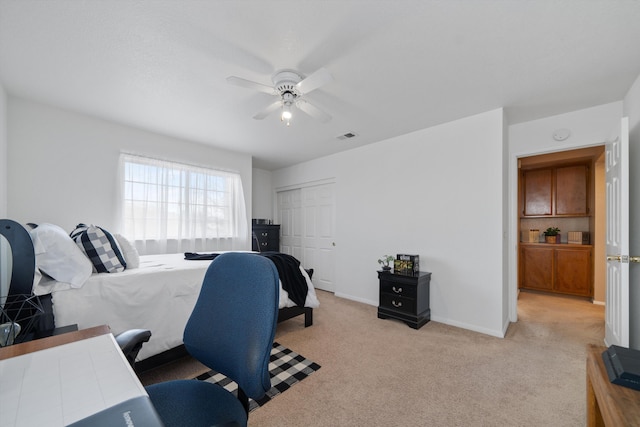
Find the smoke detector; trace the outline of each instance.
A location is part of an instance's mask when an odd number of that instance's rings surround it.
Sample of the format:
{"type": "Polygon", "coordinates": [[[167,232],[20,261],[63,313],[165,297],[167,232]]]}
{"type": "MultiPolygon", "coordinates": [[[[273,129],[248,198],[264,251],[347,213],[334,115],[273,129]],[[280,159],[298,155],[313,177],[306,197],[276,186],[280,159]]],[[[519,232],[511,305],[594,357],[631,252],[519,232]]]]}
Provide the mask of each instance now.
{"type": "Polygon", "coordinates": [[[336,137],[338,138],[336,139],[343,140],[350,139],[355,137],[358,135],[352,132],[348,132],[344,134],[336,137]]]}

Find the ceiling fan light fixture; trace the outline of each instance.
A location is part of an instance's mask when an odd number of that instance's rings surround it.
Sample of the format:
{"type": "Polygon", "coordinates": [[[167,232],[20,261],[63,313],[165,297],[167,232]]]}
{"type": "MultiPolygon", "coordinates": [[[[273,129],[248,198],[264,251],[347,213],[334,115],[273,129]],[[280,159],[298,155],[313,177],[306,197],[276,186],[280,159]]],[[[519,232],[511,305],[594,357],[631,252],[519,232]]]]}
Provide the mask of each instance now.
{"type": "Polygon", "coordinates": [[[287,102],[284,102],[281,117],[281,121],[285,122],[287,126],[290,126],[290,119],[292,118],[291,107],[291,103],[287,102]]]}
{"type": "Polygon", "coordinates": [[[290,105],[286,104],[283,106],[282,117],[281,115],[282,120],[288,120],[292,118],[292,115],[290,105]]]}

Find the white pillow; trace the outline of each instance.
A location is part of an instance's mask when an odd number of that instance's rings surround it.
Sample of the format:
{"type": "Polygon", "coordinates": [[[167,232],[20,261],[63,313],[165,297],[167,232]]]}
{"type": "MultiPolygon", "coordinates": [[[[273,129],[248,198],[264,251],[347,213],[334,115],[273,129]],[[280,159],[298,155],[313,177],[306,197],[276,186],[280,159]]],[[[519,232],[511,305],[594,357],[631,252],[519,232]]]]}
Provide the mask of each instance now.
{"type": "Polygon", "coordinates": [[[91,275],[93,267],[90,261],[70,237],[66,233],[62,228],[56,225],[44,223],[39,225],[30,231],[36,257],[36,267],[43,273],[48,275],[57,281],[68,283],[73,287],[80,288],[91,275]]]}
{"type": "Polygon", "coordinates": [[[139,254],[137,250],[130,241],[120,234],[113,234],[126,262],[127,268],[128,269],[138,268],[140,263],[139,254]]]}

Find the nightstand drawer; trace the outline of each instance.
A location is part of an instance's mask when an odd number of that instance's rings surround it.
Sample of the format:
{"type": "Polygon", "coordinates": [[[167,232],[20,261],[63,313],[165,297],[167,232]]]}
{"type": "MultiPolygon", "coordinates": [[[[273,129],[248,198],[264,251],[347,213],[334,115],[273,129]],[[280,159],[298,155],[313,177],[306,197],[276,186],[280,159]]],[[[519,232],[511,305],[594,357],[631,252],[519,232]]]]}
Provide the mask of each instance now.
{"type": "Polygon", "coordinates": [[[278,239],[276,239],[262,240],[258,239],[259,250],[260,252],[273,251],[279,251],[279,248],[278,239]]]}
{"type": "Polygon", "coordinates": [[[276,230],[257,230],[255,231],[254,231],[257,237],[261,240],[273,239],[277,237],[278,235],[278,231],[276,230]]]}
{"type": "Polygon", "coordinates": [[[384,293],[388,293],[394,295],[411,298],[416,298],[416,285],[399,282],[388,281],[381,278],[380,283],[380,291],[384,293]]]}
{"type": "Polygon", "coordinates": [[[385,293],[380,294],[380,307],[388,309],[407,313],[411,314],[416,312],[416,300],[413,298],[402,297],[402,296],[385,293]]]}

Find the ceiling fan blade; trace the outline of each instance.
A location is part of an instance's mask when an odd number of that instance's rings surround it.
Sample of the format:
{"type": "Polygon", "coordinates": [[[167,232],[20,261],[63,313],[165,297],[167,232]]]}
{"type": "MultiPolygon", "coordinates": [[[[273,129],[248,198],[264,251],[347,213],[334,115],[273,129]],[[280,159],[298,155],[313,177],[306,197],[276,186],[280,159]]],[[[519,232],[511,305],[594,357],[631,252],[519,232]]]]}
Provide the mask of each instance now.
{"type": "Polygon", "coordinates": [[[282,101],[278,100],[266,107],[265,109],[253,116],[253,118],[257,120],[261,120],[268,116],[268,115],[272,113],[282,106],[282,101]]]}
{"type": "Polygon", "coordinates": [[[326,113],[319,108],[307,101],[303,99],[299,99],[296,104],[298,108],[310,116],[324,123],[328,122],[333,118],[328,114],[326,113]]]}
{"type": "Polygon", "coordinates": [[[316,71],[295,85],[300,93],[305,94],[310,92],[334,80],[332,76],[325,68],[321,68],[316,71]]]}
{"type": "Polygon", "coordinates": [[[226,78],[228,83],[234,85],[251,89],[255,89],[255,90],[273,95],[276,95],[277,93],[273,87],[265,85],[255,82],[238,77],[234,76],[230,76],[226,78]]]}

